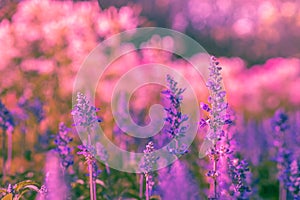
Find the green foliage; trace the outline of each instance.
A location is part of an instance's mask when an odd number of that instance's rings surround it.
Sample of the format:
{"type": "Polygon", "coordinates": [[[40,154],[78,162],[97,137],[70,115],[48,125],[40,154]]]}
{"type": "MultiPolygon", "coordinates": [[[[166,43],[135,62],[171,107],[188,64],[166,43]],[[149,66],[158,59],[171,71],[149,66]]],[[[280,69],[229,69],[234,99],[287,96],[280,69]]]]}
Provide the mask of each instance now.
{"type": "Polygon", "coordinates": [[[39,184],[38,184],[35,182],[30,180],[27,180],[19,182],[12,186],[10,185],[6,188],[2,188],[1,187],[0,192],[3,195],[2,200],[9,200],[11,199],[16,200],[23,199],[26,194],[27,193],[32,191],[37,192],[39,191],[39,184]]]}

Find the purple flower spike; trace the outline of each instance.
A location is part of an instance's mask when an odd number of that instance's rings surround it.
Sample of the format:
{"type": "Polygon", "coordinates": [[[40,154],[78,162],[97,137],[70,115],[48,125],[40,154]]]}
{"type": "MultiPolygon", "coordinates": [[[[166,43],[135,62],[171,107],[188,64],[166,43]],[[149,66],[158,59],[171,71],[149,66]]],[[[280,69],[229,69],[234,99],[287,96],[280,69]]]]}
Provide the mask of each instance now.
{"type": "Polygon", "coordinates": [[[1,127],[4,131],[8,130],[12,131],[15,125],[13,117],[11,113],[10,112],[1,101],[0,99],[0,129],[1,127]]]}
{"type": "Polygon", "coordinates": [[[161,92],[164,94],[168,100],[169,104],[165,109],[167,113],[167,117],[165,119],[166,124],[166,128],[164,132],[166,133],[174,139],[172,143],[168,146],[169,151],[171,154],[180,155],[184,154],[187,152],[186,145],[180,142],[183,137],[185,137],[185,134],[188,128],[188,126],[183,123],[188,120],[189,117],[181,112],[180,107],[180,105],[183,99],[182,95],[185,90],[185,89],[177,87],[178,83],[169,75],[167,75],[168,89],[161,92]]]}
{"type": "Polygon", "coordinates": [[[155,183],[154,181],[153,170],[155,170],[156,164],[157,166],[157,161],[159,158],[155,153],[154,143],[151,141],[146,145],[146,149],[144,151],[144,155],[140,163],[140,168],[141,170],[144,174],[146,181],[146,200],[149,200],[149,198],[151,195],[151,193],[155,183]]]}
{"type": "Polygon", "coordinates": [[[97,117],[96,112],[100,111],[98,110],[100,109],[93,106],[91,106],[89,101],[85,95],[79,92],[77,95],[77,103],[74,107],[71,113],[75,118],[75,126],[78,126],[88,129],[95,126],[97,123],[103,121],[97,117]]]}
{"type": "Polygon", "coordinates": [[[40,123],[45,117],[44,105],[42,101],[38,98],[32,99],[34,100],[28,99],[27,99],[24,97],[22,97],[18,103],[18,106],[24,110],[28,112],[26,113],[32,113],[35,117],[38,123],[40,123]]]}
{"type": "Polygon", "coordinates": [[[271,122],[272,123],[272,127],[273,127],[275,131],[280,132],[282,132],[288,129],[289,127],[288,122],[287,124],[288,118],[287,114],[285,114],[283,110],[280,109],[276,111],[273,118],[271,122]]]}
{"type": "MultiPolygon", "coordinates": [[[[210,118],[209,122],[209,126],[211,130],[207,135],[208,139],[214,142],[218,141],[222,136],[223,132],[221,131],[223,127],[223,125],[228,124],[229,124],[228,118],[225,113],[228,107],[228,105],[225,100],[226,92],[221,88],[223,88],[222,83],[222,79],[220,71],[222,68],[218,66],[219,63],[217,62],[215,57],[211,57],[211,60],[209,70],[209,78],[206,84],[210,92],[210,97],[209,95],[208,101],[211,105],[212,106],[208,106],[208,105],[204,103],[200,103],[201,108],[206,111],[209,112],[210,118]]],[[[203,118],[200,122],[200,126],[204,127],[203,118]]]]}
{"type": "Polygon", "coordinates": [[[69,132],[69,130],[63,122],[62,121],[59,125],[59,131],[55,138],[54,142],[56,145],[55,151],[58,152],[59,156],[60,157],[62,166],[66,169],[70,166],[73,165],[74,161],[73,155],[71,153],[72,149],[69,145],[69,143],[74,139],[68,136],[69,132]]]}
{"type": "Polygon", "coordinates": [[[78,150],[77,154],[80,155],[84,156],[86,164],[92,166],[92,176],[93,180],[97,180],[96,179],[101,172],[101,170],[99,170],[94,155],[96,155],[96,150],[93,146],[89,145],[78,145],[79,152],[78,150]]]}

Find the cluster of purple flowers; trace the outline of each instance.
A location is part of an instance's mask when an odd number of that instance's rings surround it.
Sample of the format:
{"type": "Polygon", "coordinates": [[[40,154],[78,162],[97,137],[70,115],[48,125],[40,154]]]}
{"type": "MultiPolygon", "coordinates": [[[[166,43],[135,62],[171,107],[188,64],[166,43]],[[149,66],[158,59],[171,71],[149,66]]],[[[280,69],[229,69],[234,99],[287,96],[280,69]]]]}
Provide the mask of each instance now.
{"type": "Polygon", "coordinates": [[[193,200],[197,200],[201,199],[199,193],[198,186],[196,182],[194,174],[190,173],[190,172],[185,162],[181,160],[178,160],[171,164],[173,165],[159,170],[158,175],[159,180],[158,185],[157,191],[160,195],[162,199],[166,199],[187,200],[185,199],[193,200]]]}
{"type": "Polygon", "coordinates": [[[156,163],[159,158],[154,152],[155,148],[154,147],[154,143],[151,141],[146,145],[146,149],[143,151],[144,155],[142,160],[140,164],[140,168],[143,172],[146,180],[146,198],[150,198],[148,197],[152,195],[151,194],[152,190],[155,183],[154,181],[153,172],[152,172],[155,168],[156,163]]]}
{"type": "Polygon", "coordinates": [[[300,173],[299,158],[293,153],[291,149],[289,149],[285,141],[286,135],[290,127],[288,122],[289,118],[287,114],[283,110],[279,109],[275,113],[271,121],[272,126],[273,128],[274,144],[276,148],[277,152],[276,159],[278,171],[278,176],[280,181],[285,189],[288,190],[291,195],[296,199],[300,199],[300,173]]]}
{"type": "Polygon", "coordinates": [[[215,57],[211,57],[209,72],[209,78],[206,84],[210,92],[210,95],[208,101],[210,105],[204,103],[200,103],[200,107],[209,114],[208,119],[201,119],[199,123],[201,128],[208,126],[208,132],[205,138],[212,143],[212,147],[207,150],[207,154],[212,162],[212,168],[208,171],[207,176],[213,179],[212,187],[213,191],[209,199],[220,199],[225,197],[223,196],[233,197],[233,196],[239,199],[247,199],[250,189],[246,180],[246,174],[249,170],[248,164],[244,160],[240,160],[234,157],[232,148],[230,143],[232,138],[228,137],[228,131],[226,131],[226,126],[229,127],[233,124],[233,118],[228,110],[228,105],[225,99],[226,93],[222,85],[222,77],[220,72],[222,68],[220,66],[215,57]],[[229,177],[227,179],[223,177],[229,177]],[[223,191],[225,191],[226,195],[223,191]]]}
{"type": "Polygon", "coordinates": [[[169,75],[167,75],[168,89],[162,91],[162,95],[163,93],[169,101],[169,105],[164,108],[167,112],[167,117],[165,118],[166,126],[165,132],[170,136],[173,140],[168,147],[170,153],[174,154],[175,155],[181,155],[187,152],[187,146],[184,144],[180,144],[180,139],[184,137],[188,128],[188,126],[187,125],[183,125],[184,122],[188,120],[189,117],[181,112],[180,108],[181,102],[182,104],[183,97],[182,95],[185,90],[185,89],[177,87],[177,82],[169,75]]]}
{"type": "MultiPolygon", "coordinates": [[[[96,112],[100,110],[95,107],[90,105],[88,98],[82,93],[78,92],[77,95],[76,104],[73,109],[71,113],[74,117],[75,125],[76,127],[81,129],[88,134],[88,141],[83,144],[78,146],[79,150],[78,155],[83,155],[88,166],[89,175],[90,195],[91,200],[97,200],[96,189],[96,179],[101,172],[98,168],[95,157],[98,152],[103,153],[103,151],[100,151],[93,146],[92,145],[92,141],[91,136],[92,128],[94,128],[98,122],[102,121],[97,117],[96,112]]],[[[105,157],[101,159],[106,159],[105,157]]]]}
{"type": "MultiPolygon", "coordinates": [[[[88,132],[88,133],[90,137],[90,132],[92,127],[93,127],[99,122],[102,120],[97,117],[96,112],[100,110],[99,109],[93,106],[91,106],[89,101],[85,95],[79,92],[78,94],[77,92],[77,102],[73,109],[71,114],[74,116],[75,124],[75,126],[78,126],[84,128],[84,130],[88,132]]],[[[100,171],[97,166],[96,161],[96,156],[101,160],[106,163],[108,158],[108,156],[107,152],[103,146],[99,143],[96,143],[96,149],[95,147],[91,145],[91,141],[89,136],[89,139],[88,144],[80,145],[78,147],[80,151],[76,154],[82,155],[84,156],[87,164],[92,166],[93,170],[93,178],[95,178],[99,175],[100,171]]]]}
{"type": "Polygon", "coordinates": [[[33,115],[36,119],[39,124],[45,117],[45,113],[43,107],[44,105],[42,101],[38,98],[32,99],[34,100],[27,99],[24,97],[20,99],[18,103],[18,106],[24,110],[28,113],[32,113],[33,115]]]}
{"type": "Polygon", "coordinates": [[[10,112],[1,101],[0,99],[0,127],[1,127],[3,131],[12,131],[15,125],[13,117],[11,113],[10,112]]]}
{"type": "MultiPolygon", "coordinates": [[[[289,128],[288,119],[288,115],[282,110],[280,109],[276,111],[271,121],[272,126],[275,132],[276,136],[280,136],[279,137],[289,128]]],[[[278,139],[277,137],[276,139],[278,139]]]]}
{"type": "Polygon", "coordinates": [[[142,162],[140,166],[141,170],[142,168],[143,173],[148,174],[154,169],[154,166],[158,158],[154,153],[155,148],[154,147],[154,143],[151,141],[146,145],[146,149],[143,151],[144,155],[142,162]]]}
{"type": "Polygon", "coordinates": [[[295,200],[299,200],[300,198],[300,161],[295,159],[296,160],[293,160],[289,167],[290,167],[290,172],[289,181],[290,183],[288,188],[289,190],[292,194],[295,200]]]}
{"type": "Polygon", "coordinates": [[[78,150],[77,154],[80,155],[84,156],[85,160],[85,162],[87,165],[91,165],[93,170],[92,171],[92,176],[94,180],[98,177],[101,172],[98,167],[95,159],[94,155],[96,155],[96,150],[93,146],[89,145],[80,145],[78,146],[79,152],[78,150]]]}
{"type": "Polygon", "coordinates": [[[74,117],[75,122],[75,126],[79,126],[87,129],[92,128],[96,124],[101,121],[102,120],[98,118],[96,114],[96,113],[100,109],[93,106],[91,106],[89,101],[87,97],[82,93],[78,92],[77,94],[77,98],[76,100],[77,102],[73,109],[71,113],[74,117]]]}
{"type": "Polygon", "coordinates": [[[206,137],[214,143],[220,139],[220,137],[224,136],[224,132],[223,127],[226,124],[231,124],[230,116],[226,114],[226,109],[229,107],[225,100],[226,93],[223,89],[222,84],[222,77],[220,72],[222,68],[216,60],[216,58],[212,56],[210,61],[209,74],[209,78],[206,85],[210,92],[210,95],[208,99],[210,106],[204,103],[199,104],[203,110],[209,113],[209,120],[201,119],[200,122],[200,127],[204,127],[209,124],[209,131],[206,137]]]}
{"type": "Polygon", "coordinates": [[[212,56],[210,60],[209,73],[209,77],[206,85],[209,90],[210,94],[208,101],[210,104],[210,106],[204,103],[201,103],[200,106],[203,110],[209,113],[209,119],[201,119],[199,123],[200,127],[204,127],[208,125],[209,129],[206,138],[211,141],[213,146],[207,152],[212,162],[212,169],[208,171],[207,176],[213,179],[213,195],[208,199],[218,199],[220,195],[218,189],[218,177],[220,176],[218,168],[218,162],[222,154],[223,156],[223,151],[229,153],[229,150],[219,149],[217,143],[225,134],[223,127],[226,123],[226,119],[228,118],[226,114],[227,104],[225,101],[225,97],[226,93],[223,89],[222,84],[222,77],[220,72],[222,68],[221,68],[216,60],[216,58],[212,56]]]}
{"type": "Polygon", "coordinates": [[[61,166],[61,162],[58,154],[54,151],[51,151],[47,153],[46,160],[46,164],[44,169],[45,171],[44,183],[39,190],[36,200],[60,199],[70,199],[69,188],[70,190],[70,188],[67,183],[63,169],[61,166]]]}
{"type": "Polygon", "coordinates": [[[236,158],[234,159],[227,158],[227,168],[229,176],[232,182],[233,188],[233,189],[234,190],[230,191],[230,195],[235,197],[239,199],[246,199],[250,198],[248,196],[251,191],[249,186],[247,182],[247,174],[250,170],[248,164],[245,160],[240,160],[236,158]]]}
{"type": "Polygon", "coordinates": [[[73,139],[68,135],[69,131],[69,129],[62,121],[59,125],[59,131],[55,138],[54,142],[56,145],[55,151],[58,152],[59,155],[61,160],[61,165],[66,169],[74,163],[74,159],[72,153],[71,155],[71,150],[72,150],[69,144],[73,139]]]}

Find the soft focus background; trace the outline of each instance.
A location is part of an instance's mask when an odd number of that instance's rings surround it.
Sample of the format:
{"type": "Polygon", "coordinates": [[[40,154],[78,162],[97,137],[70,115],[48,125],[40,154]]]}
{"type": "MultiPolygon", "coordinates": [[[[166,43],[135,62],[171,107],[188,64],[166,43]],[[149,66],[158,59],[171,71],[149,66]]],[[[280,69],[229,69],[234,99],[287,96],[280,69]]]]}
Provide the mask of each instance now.
{"type": "MultiPolygon", "coordinates": [[[[3,186],[9,182],[13,184],[24,179],[32,179],[42,184],[45,153],[54,146],[53,137],[58,131],[58,124],[62,121],[72,128],[72,118],[70,114],[72,107],[72,92],[73,82],[81,64],[92,49],[100,42],[117,33],[138,27],[157,26],[177,30],[186,34],[196,40],[210,53],[218,57],[223,70],[224,82],[230,107],[236,112],[238,132],[237,138],[240,154],[250,163],[252,174],[251,180],[253,199],[278,199],[278,183],[276,165],[273,161],[274,153],[272,138],[272,128],[269,123],[269,119],[279,107],[285,109],[290,114],[291,132],[289,138],[298,153],[300,121],[300,1],[263,0],[244,1],[236,0],[130,0],[108,0],[98,1],[0,0],[0,99],[13,115],[15,123],[13,134],[13,155],[9,165],[8,179],[3,186]]],[[[202,83],[194,77],[190,66],[179,58],[174,59],[168,54],[141,52],[128,55],[113,63],[112,67],[98,89],[97,104],[101,109],[98,114],[105,121],[102,125],[108,136],[119,145],[123,141],[118,137],[114,122],[111,115],[109,98],[104,94],[109,94],[112,86],[124,72],[135,66],[155,60],[182,71],[197,89],[199,100],[206,101],[207,91],[202,83]]],[[[121,193],[135,194],[138,189],[135,175],[117,172],[111,174],[111,180],[105,173],[99,177],[107,184],[98,188],[104,199],[113,199],[105,196],[117,198],[121,193]]],[[[159,102],[161,87],[151,86],[139,89],[131,102],[131,111],[136,123],[147,124],[147,108],[153,103],[159,102]],[[149,91],[154,95],[148,96],[149,91]]],[[[208,187],[205,181],[205,169],[195,153],[184,157],[185,167],[189,174],[184,177],[192,179],[197,191],[203,196],[208,187]]],[[[74,186],[74,199],[88,196],[85,186],[78,184],[74,186]]],[[[86,180],[83,163],[74,166],[73,174],[77,174],[75,178],[86,180]]],[[[200,131],[199,135],[192,147],[192,152],[196,152],[204,134],[200,131]]],[[[74,134],[74,144],[80,144],[78,137],[74,134]]],[[[3,148],[0,155],[5,157],[3,148]]]]}

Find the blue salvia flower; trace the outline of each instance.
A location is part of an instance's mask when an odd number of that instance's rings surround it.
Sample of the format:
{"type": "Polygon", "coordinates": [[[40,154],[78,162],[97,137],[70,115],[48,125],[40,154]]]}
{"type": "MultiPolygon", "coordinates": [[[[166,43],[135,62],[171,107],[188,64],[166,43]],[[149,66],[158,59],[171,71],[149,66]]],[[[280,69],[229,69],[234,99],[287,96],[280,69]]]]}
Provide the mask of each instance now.
{"type": "Polygon", "coordinates": [[[234,145],[232,144],[233,140],[234,134],[235,114],[233,111],[228,109],[227,112],[227,120],[230,122],[228,126],[225,127],[224,135],[218,143],[217,148],[210,150],[209,156],[216,155],[220,157],[215,158],[211,158],[211,160],[216,160],[220,159],[218,163],[218,169],[217,173],[221,175],[218,180],[219,187],[220,199],[249,199],[250,193],[251,192],[250,185],[248,182],[249,177],[251,174],[249,166],[248,168],[248,163],[244,160],[237,158],[234,145]]]}
{"type": "Polygon", "coordinates": [[[289,190],[292,194],[295,200],[299,200],[300,198],[300,164],[299,160],[295,159],[291,162],[290,167],[290,176],[289,178],[290,184],[288,188],[289,190]]]}
{"type": "MultiPolygon", "coordinates": [[[[0,100],[0,128],[2,129],[2,133],[4,137],[6,133],[8,136],[7,155],[7,160],[3,154],[2,157],[3,155],[2,170],[2,179],[5,180],[6,176],[6,168],[10,169],[10,165],[12,157],[12,133],[15,125],[13,117],[11,113],[10,112],[0,100]],[[5,162],[8,161],[10,162],[5,162]]],[[[4,150],[5,149],[2,149],[2,155],[4,150]]]]}
{"type": "Polygon", "coordinates": [[[76,98],[77,103],[74,107],[71,113],[74,117],[75,115],[75,126],[79,126],[84,128],[87,129],[94,127],[98,122],[101,122],[101,119],[98,118],[96,114],[97,111],[99,111],[99,109],[93,106],[91,106],[89,101],[85,95],[79,92],[77,94],[77,100],[76,98]]]}
{"type": "Polygon", "coordinates": [[[287,130],[289,127],[288,122],[287,124],[288,120],[288,115],[281,109],[280,109],[276,111],[271,121],[273,129],[274,129],[275,133],[280,134],[287,130]]]}
{"type": "Polygon", "coordinates": [[[209,78],[206,84],[207,88],[209,89],[210,95],[208,99],[210,106],[204,103],[201,103],[200,106],[203,110],[209,113],[209,120],[203,119],[199,122],[201,128],[209,124],[209,130],[207,136],[207,138],[215,143],[218,140],[224,135],[223,125],[231,123],[231,122],[226,114],[226,110],[228,106],[225,100],[226,93],[223,89],[222,84],[222,77],[220,72],[222,68],[221,68],[216,60],[216,58],[212,56],[210,60],[209,74],[209,78]]]}
{"type": "Polygon", "coordinates": [[[38,200],[43,199],[43,197],[47,196],[48,190],[46,186],[44,185],[42,185],[38,193],[38,197],[41,197],[36,199],[38,200]]]}
{"type": "Polygon", "coordinates": [[[285,134],[289,127],[288,122],[288,117],[286,113],[285,114],[283,110],[279,109],[275,113],[272,119],[271,120],[271,124],[273,129],[274,143],[275,146],[277,151],[276,159],[278,166],[279,171],[278,176],[279,174],[279,178],[286,186],[288,183],[288,171],[289,166],[292,161],[292,153],[291,151],[287,149],[285,142],[285,134]]]}
{"type": "Polygon", "coordinates": [[[180,200],[197,200],[201,199],[199,193],[199,189],[194,177],[190,172],[185,163],[179,160],[178,159],[175,163],[174,162],[170,168],[168,168],[160,169],[158,173],[159,174],[158,179],[159,177],[158,188],[158,193],[160,193],[161,198],[169,200],[173,199],[180,200]]]}
{"type": "Polygon", "coordinates": [[[289,187],[290,183],[289,178],[290,172],[290,168],[289,168],[291,163],[293,159],[292,158],[292,152],[285,148],[279,148],[277,154],[276,159],[278,171],[278,176],[279,180],[283,183],[285,188],[287,189],[289,187]]]}
{"type": "Polygon", "coordinates": [[[156,162],[158,158],[154,153],[155,147],[154,149],[154,145],[152,141],[151,141],[146,145],[146,149],[142,152],[144,152],[144,156],[142,161],[140,167],[142,170],[144,174],[149,174],[154,169],[156,162]]]}
{"type": "Polygon", "coordinates": [[[96,126],[98,122],[102,121],[97,117],[96,112],[100,110],[99,109],[91,105],[89,101],[85,95],[79,92],[77,94],[77,98],[76,100],[77,102],[73,109],[71,113],[74,117],[75,123],[74,125],[82,129],[88,134],[88,142],[83,145],[79,145],[78,147],[80,151],[76,154],[82,155],[84,156],[87,164],[88,165],[90,185],[90,191],[91,199],[97,199],[96,189],[96,185],[95,181],[100,172],[96,163],[95,156],[97,154],[97,150],[91,145],[92,143],[91,133],[92,129],[96,126]]]}
{"type": "Polygon", "coordinates": [[[7,130],[12,131],[15,125],[13,117],[11,113],[10,112],[1,101],[0,99],[0,128],[2,128],[2,130],[7,131],[7,130]]]}
{"type": "Polygon", "coordinates": [[[97,178],[102,172],[99,168],[95,160],[94,161],[92,164],[93,170],[93,174],[92,175],[94,180],[98,179],[97,178]]]}
{"type": "Polygon", "coordinates": [[[69,133],[69,129],[62,121],[59,125],[59,131],[55,138],[54,142],[56,145],[55,151],[58,152],[59,156],[61,160],[61,165],[66,169],[74,163],[74,159],[72,153],[71,155],[71,150],[72,150],[69,144],[73,139],[68,135],[69,133]]]}
{"type": "Polygon", "coordinates": [[[108,163],[108,153],[104,146],[101,143],[97,142],[96,145],[96,154],[97,152],[96,158],[100,160],[105,164],[106,170],[107,173],[110,174],[110,171],[108,163]]]}
{"type": "Polygon", "coordinates": [[[97,177],[98,177],[101,172],[98,168],[94,155],[96,155],[97,151],[96,150],[93,146],[89,145],[78,145],[79,152],[78,150],[77,154],[80,155],[84,156],[85,160],[85,162],[87,165],[91,165],[93,170],[92,171],[92,175],[94,181],[97,177]]]}
{"type": "Polygon", "coordinates": [[[73,109],[71,113],[74,117],[75,121],[75,126],[78,126],[84,129],[88,134],[88,141],[87,145],[80,145],[77,147],[81,150],[77,153],[83,155],[86,159],[86,163],[94,165],[95,159],[94,155],[95,156],[98,152],[103,153],[104,150],[100,151],[99,152],[99,148],[95,149],[91,144],[90,132],[93,127],[99,122],[101,122],[101,120],[97,117],[96,112],[100,110],[99,109],[93,106],[91,106],[89,101],[85,95],[79,92],[77,94],[77,102],[73,109]]]}
{"type": "MultiPolygon", "coordinates": [[[[97,117],[96,112],[101,110],[93,106],[91,106],[89,101],[85,95],[79,92],[77,94],[77,103],[74,107],[71,114],[76,117],[75,118],[75,126],[79,126],[81,127],[90,134],[90,130],[98,123],[102,121],[101,119],[97,117]]],[[[81,150],[77,153],[84,156],[87,164],[91,164],[96,171],[93,171],[93,175],[98,174],[99,170],[96,170],[96,165],[95,156],[104,162],[107,163],[108,156],[107,152],[103,146],[99,143],[96,143],[96,148],[91,145],[91,144],[90,137],[87,145],[80,145],[77,147],[81,150]]]]}
{"type": "MultiPolygon", "coordinates": [[[[294,195],[295,197],[294,199],[300,198],[300,197],[296,195],[299,195],[299,186],[300,188],[299,182],[299,178],[297,184],[297,179],[294,178],[297,173],[297,166],[296,168],[297,161],[294,160],[292,151],[288,148],[285,139],[286,134],[289,129],[288,118],[289,120],[288,116],[283,110],[279,109],[275,113],[271,121],[272,129],[273,127],[274,144],[276,148],[277,152],[276,159],[278,171],[278,176],[281,183],[283,183],[283,184],[284,189],[287,189],[290,193],[294,195]],[[298,189],[295,189],[295,186],[298,187],[298,189]],[[295,184],[294,186],[295,182],[296,180],[296,186],[295,184]]],[[[283,188],[279,188],[282,190],[283,188]]]]}
{"type": "Polygon", "coordinates": [[[273,130],[274,144],[278,150],[278,151],[281,149],[286,149],[285,138],[285,134],[286,132],[289,128],[288,120],[288,116],[282,109],[278,109],[271,120],[271,125],[273,130]]]}
{"type": "Polygon", "coordinates": [[[54,199],[58,200],[69,199],[69,194],[70,196],[69,189],[67,183],[64,178],[61,166],[59,157],[55,151],[50,151],[47,155],[46,159],[45,172],[45,179],[44,184],[41,188],[36,199],[39,200],[50,200],[54,199]]]}
{"type": "Polygon", "coordinates": [[[44,105],[42,101],[38,98],[32,99],[34,100],[25,99],[27,98],[22,97],[18,103],[18,106],[23,109],[29,113],[32,113],[33,115],[36,119],[39,124],[45,117],[45,113],[43,107],[44,105]]]}
{"type": "Polygon", "coordinates": [[[144,152],[144,155],[142,160],[140,164],[140,168],[144,174],[144,175],[146,179],[146,199],[148,199],[151,194],[154,184],[153,170],[154,170],[157,163],[157,161],[159,158],[154,152],[155,149],[152,141],[151,141],[146,145],[146,149],[142,152],[144,152]]]}
{"type": "Polygon", "coordinates": [[[238,199],[249,199],[249,192],[251,192],[251,191],[246,179],[247,178],[247,174],[250,170],[248,164],[245,160],[240,160],[236,158],[234,159],[227,158],[227,167],[228,173],[232,183],[233,187],[233,191],[230,191],[231,195],[238,199]]]}
{"type": "Polygon", "coordinates": [[[165,109],[167,112],[167,117],[165,118],[166,126],[165,132],[172,138],[174,139],[175,143],[175,144],[170,143],[169,149],[170,153],[177,155],[179,154],[183,154],[187,152],[187,146],[184,144],[179,144],[181,138],[185,137],[186,132],[188,128],[188,126],[187,125],[183,125],[184,122],[188,120],[188,116],[182,113],[180,109],[180,106],[184,97],[182,95],[185,90],[186,89],[178,88],[177,85],[178,83],[169,75],[167,75],[168,89],[161,92],[167,97],[168,101],[169,99],[169,104],[165,109]]]}
{"type": "Polygon", "coordinates": [[[93,162],[94,158],[95,153],[96,155],[96,150],[93,146],[89,145],[78,145],[79,152],[78,150],[77,154],[80,155],[84,156],[84,157],[86,161],[86,163],[88,163],[93,162]]]}
{"type": "Polygon", "coordinates": [[[209,119],[200,119],[199,126],[202,128],[206,126],[209,126],[208,132],[204,141],[205,146],[202,144],[199,155],[208,154],[212,163],[212,168],[208,171],[207,176],[213,179],[212,186],[213,190],[210,199],[217,199],[221,198],[219,178],[220,174],[220,167],[218,163],[221,157],[226,156],[232,152],[228,146],[228,144],[220,146],[218,143],[225,136],[224,125],[233,123],[230,116],[227,112],[228,105],[225,100],[226,93],[223,88],[222,83],[221,68],[215,57],[212,56],[210,60],[209,73],[209,77],[206,85],[210,93],[208,100],[210,105],[204,103],[200,103],[200,107],[209,114],[209,119]],[[205,148],[203,153],[202,148],[205,148]],[[209,144],[210,148],[206,146],[209,144]]]}

